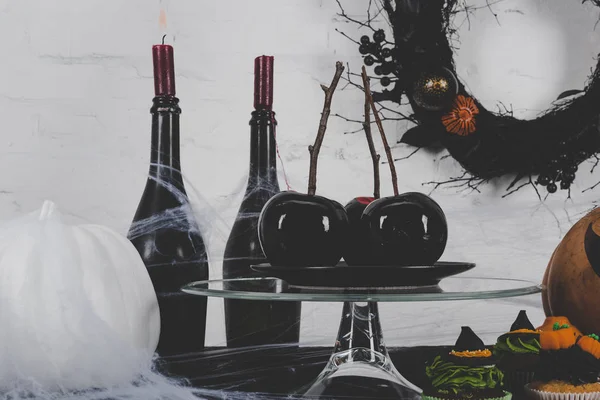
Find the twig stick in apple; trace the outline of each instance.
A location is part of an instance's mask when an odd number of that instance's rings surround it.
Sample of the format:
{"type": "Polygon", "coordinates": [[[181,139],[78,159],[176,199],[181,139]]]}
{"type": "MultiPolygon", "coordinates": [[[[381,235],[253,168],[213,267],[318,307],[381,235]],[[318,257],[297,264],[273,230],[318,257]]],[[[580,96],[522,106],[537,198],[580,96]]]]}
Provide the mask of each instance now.
{"type": "Polygon", "coordinates": [[[380,155],[376,153],[376,151],[371,130],[370,112],[371,108],[370,99],[367,93],[370,93],[370,80],[367,74],[366,68],[363,65],[361,74],[365,91],[364,118],[363,126],[373,163],[374,183],[374,188],[373,195],[376,199],[380,198],[380,186],[379,165],[380,155]]]}
{"type": "Polygon", "coordinates": [[[387,140],[383,127],[381,119],[375,105],[369,86],[365,84],[365,94],[368,98],[373,112],[376,124],[380,133],[383,144],[390,169],[393,188],[394,194],[396,197],[399,193],[397,179],[397,175],[390,147],[387,140]]]}
{"type": "Polygon", "coordinates": [[[321,85],[321,87],[325,95],[324,105],[319,125],[317,136],[314,145],[309,146],[308,148],[310,155],[310,164],[308,190],[307,195],[315,195],[316,191],[317,159],[324,137],[327,126],[328,118],[330,114],[330,110],[333,94],[337,86],[344,69],[342,62],[338,61],[336,64],[336,71],[331,83],[329,86],[321,85]]]}

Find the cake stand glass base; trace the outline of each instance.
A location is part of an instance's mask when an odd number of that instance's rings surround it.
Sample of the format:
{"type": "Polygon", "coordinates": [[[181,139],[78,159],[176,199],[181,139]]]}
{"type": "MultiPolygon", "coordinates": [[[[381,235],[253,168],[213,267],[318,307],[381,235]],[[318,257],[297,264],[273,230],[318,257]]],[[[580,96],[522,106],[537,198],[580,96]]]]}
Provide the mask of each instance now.
{"type": "Polygon", "coordinates": [[[351,397],[351,398],[378,399],[420,399],[421,389],[411,383],[398,372],[392,363],[385,346],[380,323],[377,302],[345,302],[335,347],[327,365],[314,382],[300,392],[303,398],[317,398],[321,399],[351,397]]]}
{"type": "Polygon", "coordinates": [[[469,277],[446,278],[436,287],[399,288],[395,290],[356,290],[348,288],[305,288],[295,287],[277,278],[244,278],[229,280],[217,280],[192,282],[181,289],[186,293],[196,295],[250,300],[285,301],[345,302],[335,349],[326,367],[312,384],[295,393],[301,397],[310,398],[342,398],[347,397],[365,399],[385,398],[402,399],[418,399],[422,391],[401,375],[393,365],[384,344],[376,302],[408,302],[494,299],[539,294],[543,288],[538,284],[518,279],[469,277]]]}

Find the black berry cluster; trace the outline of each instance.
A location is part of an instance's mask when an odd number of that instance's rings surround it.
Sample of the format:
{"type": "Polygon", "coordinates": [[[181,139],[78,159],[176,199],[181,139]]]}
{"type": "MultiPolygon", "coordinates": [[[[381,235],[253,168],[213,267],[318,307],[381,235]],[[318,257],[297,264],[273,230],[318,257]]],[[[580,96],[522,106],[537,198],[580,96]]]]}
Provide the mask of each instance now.
{"type": "Polygon", "coordinates": [[[566,146],[564,142],[560,143],[562,151],[557,157],[551,160],[544,172],[540,173],[536,182],[537,185],[545,186],[549,193],[555,193],[558,189],[558,187],[563,190],[568,190],[575,179],[576,173],[578,169],[578,164],[580,160],[587,158],[587,154],[582,153],[575,156],[577,157],[569,157],[570,152],[565,149],[566,146]]]}
{"type": "Polygon", "coordinates": [[[383,30],[379,30],[373,33],[373,42],[367,35],[361,36],[360,41],[359,51],[364,57],[364,61],[365,65],[370,66],[377,64],[374,68],[374,73],[379,76],[383,75],[380,79],[381,86],[389,86],[392,81],[387,75],[393,74],[397,68],[392,59],[392,49],[384,46],[387,42],[385,40],[385,33],[383,30]]]}

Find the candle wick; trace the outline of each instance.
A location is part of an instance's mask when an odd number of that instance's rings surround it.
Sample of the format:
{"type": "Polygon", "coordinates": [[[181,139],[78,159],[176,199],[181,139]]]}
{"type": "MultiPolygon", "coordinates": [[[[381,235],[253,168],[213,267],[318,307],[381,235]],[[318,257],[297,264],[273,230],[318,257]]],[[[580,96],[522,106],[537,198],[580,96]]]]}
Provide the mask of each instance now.
{"type": "Polygon", "coordinates": [[[165,39],[165,37],[168,35],[164,34],[166,35],[163,35],[162,40],[162,45],[164,45],[165,39]]]}

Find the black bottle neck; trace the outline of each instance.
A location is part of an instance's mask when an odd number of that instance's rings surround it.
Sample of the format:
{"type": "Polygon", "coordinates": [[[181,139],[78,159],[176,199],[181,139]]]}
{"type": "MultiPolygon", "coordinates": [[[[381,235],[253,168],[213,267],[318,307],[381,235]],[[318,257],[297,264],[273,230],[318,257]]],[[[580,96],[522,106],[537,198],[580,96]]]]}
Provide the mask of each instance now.
{"type": "Polygon", "coordinates": [[[158,96],[153,99],[153,105],[150,111],[152,115],[152,131],[151,152],[149,175],[151,179],[175,186],[175,189],[183,190],[183,181],[181,172],[180,157],[180,132],[179,117],[181,110],[178,105],[179,99],[172,96],[158,96]]]}
{"type": "Polygon", "coordinates": [[[272,192],[279,192],[279,188],[277,176],[276,155],[276,121],[274,112],[266,109],[260,109],[252,112],[252,117],[250,121],[251,130],[249,178],[247,192],[253,191],[257,188],[266,189],[272,192]]]}

